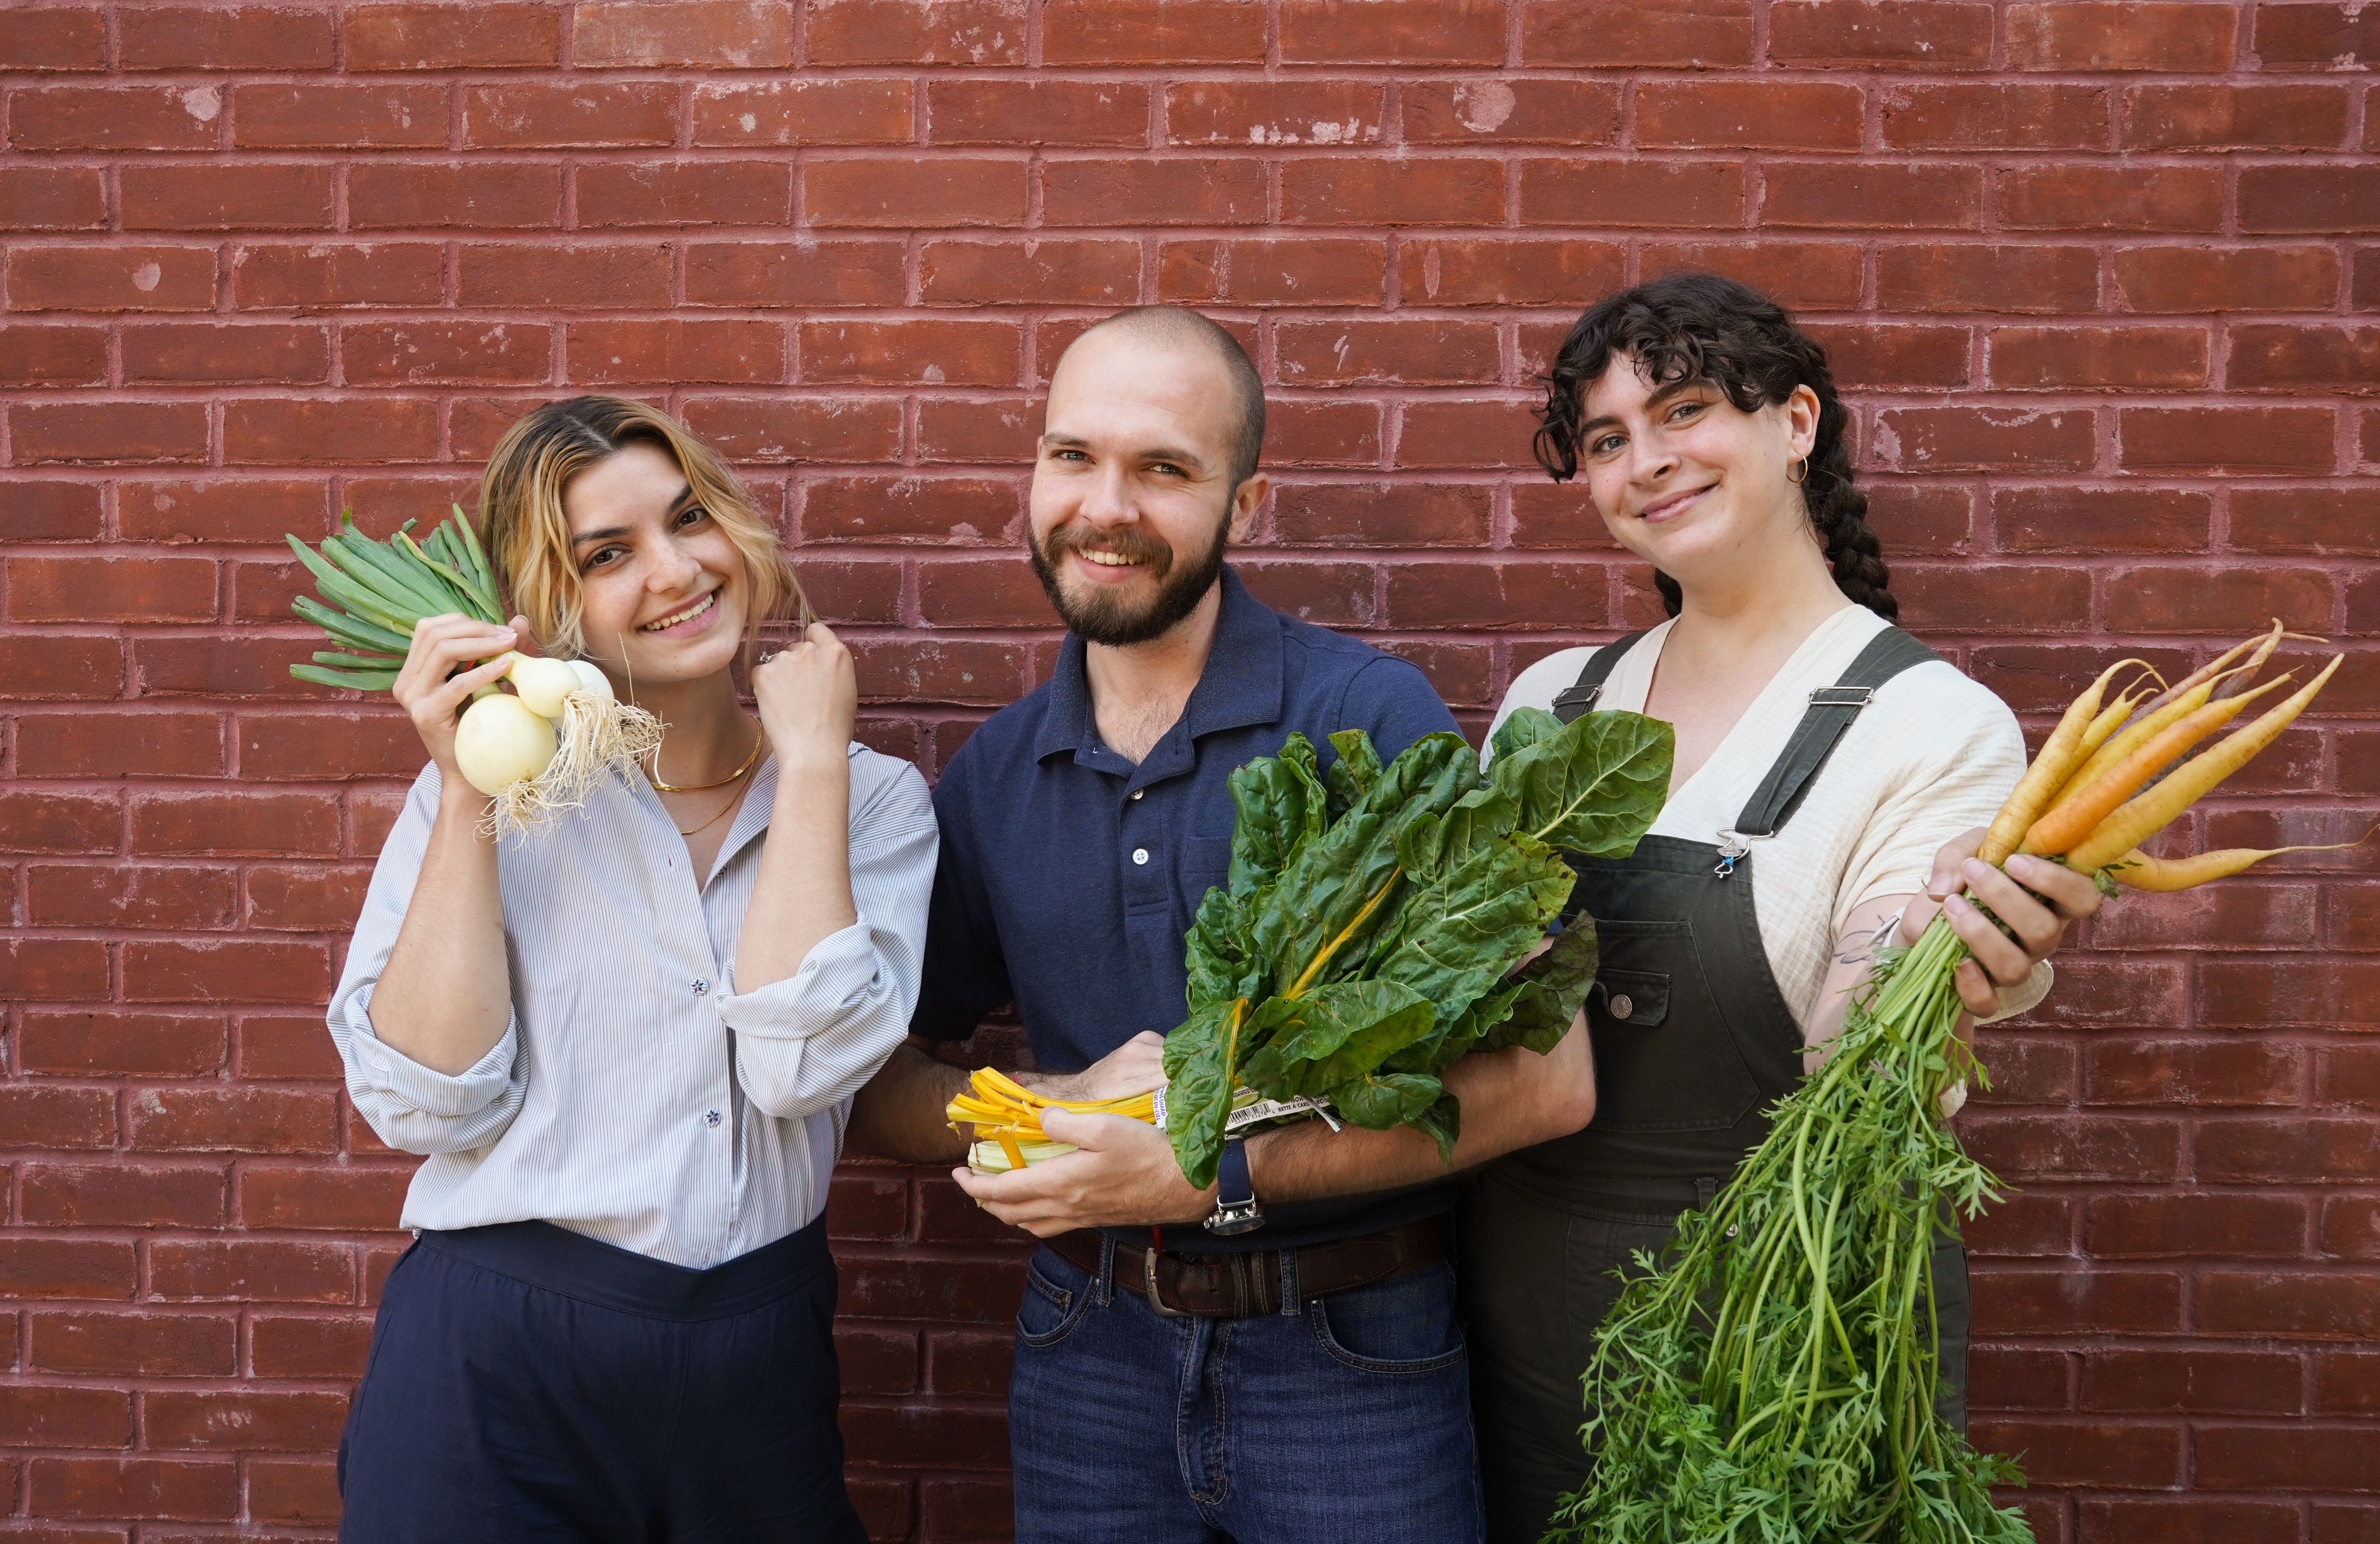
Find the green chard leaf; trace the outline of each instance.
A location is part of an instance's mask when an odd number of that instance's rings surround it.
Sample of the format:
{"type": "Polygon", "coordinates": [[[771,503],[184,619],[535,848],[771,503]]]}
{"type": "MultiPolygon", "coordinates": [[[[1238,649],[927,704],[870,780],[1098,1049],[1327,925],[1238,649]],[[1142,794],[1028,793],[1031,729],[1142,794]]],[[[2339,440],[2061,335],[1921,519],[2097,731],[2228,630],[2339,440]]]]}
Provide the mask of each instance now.
{"type": "Polygon", "coordinates": [[[1452,1094],[1442,1094],[1438,1100],[1407,1123],[1431,1137],[1437,1145],[1441,1162],[1451,1166],[1454,1150],[1460,1133],[1460,1102],[1452,1094]]]}
{"type": "Polygon", "coordinates": [[[1666,800],[1673,748],[1671,725],[1633,712],[1588,712],[1550,735],[1494,759],[1489,774],[1491,785],[1514,800],[1514,828],[1551,846],[1587,856],[1615,857],[1630,854],[1666,800]]]}
{"type": "Polygon", "coordinates": [[[1427,1034],[1436,1023],[1437,1010],[1427,999],[1397,982],[1353,979],[1323,987],[1292,1003],[1265,1046],[1245,1060],[1242,1080],[1268,1098],[1284,1100],[1324,1092],[1336,1084],[1371,1071],[1397,1051],[1427,1034]]]}
{"type": "Polygon", "coordinates": [[[1434,874],[1416,882],[1401,907],[1395,928],[1375,942],[1364,974],[1407,986],[1438,1006],[1442,1018],[1450,1023],[1500,980],[1512,965],[1538,943],[1568,898],[1576,876],[1558,852],[1518,833],[1488,835],[1444,855],[1434,874]]]}
{"type": "Polygon", "coordinates": [[[1292,733],[1277,757],[1255,759],[1232,773],[1228,784],[1236,812],[1228,881],[1232,895],[1245,896],[1275,882],[1300,848],[1324,830],[1327,795],[1316,770],[1317,759],[1312,744],[1301,734],[1292,733]]]}
{"type": "Polygon", "coordinates": [[[1224,1129],[1238,1085],[1237,1065],[1241,1052],[1241,1041],[1251,1005],[1245,998],[1201,1007],[1167,1036],[1162,1063],[1169,1080],[1166,1092],[1168,1137],[1186,1180],[1201,1188],[1213,1183],[1224,1139],[1224,1129]]]}
{"type": "Polygon", "coordinates": [[[1500,760],[1559,733],[1563,726],[1558,717],[1547,710],[1525,706],[1518,708],[1497,727],[1490,739],[1491,760],[1500,760]]]}
{"type": "Polygon", "coordinates": [[[1412,1124],[1443,1098],[1443,1087],[1436,1076],[1408,1074],[1384,1074],[1356,1077],[1330,1090],[1330,1101],[1348,1122],[1364,1129],[1385,1130],[1402,1124],[1412,1124]]]}
{"type": "Polygon", "coordinates": [[[1550,1052],[1572,1026],[1596,975],[1598,959],[1597,941],[1591,920],[1582,913],[1572,916],[1550,946],[1516,975],[1519,987],[1500,1021],[1482,1026],[1476,1049],[1497,1049],[1520,1044],[1541,1054],[1550,1052]]]}
{"type": "Polygon", "coordinates": [[[1378,780],[1384,769],[1367,735],[1360,730],[1342,730],[1328,736],[1338,757],[1328,771],[1329,819],[1333,824],[1360,799],[1378,780]]]}
{"type": "Polygon", "coordinates": [[[1249,932],[1249,904],[1221,888],[1209,888],[1184,940],[1188,977],[1187,1006],[1193,1013],[1219,1003],[1257,995],[1265,971],[1257,956],[1249,932]]]}

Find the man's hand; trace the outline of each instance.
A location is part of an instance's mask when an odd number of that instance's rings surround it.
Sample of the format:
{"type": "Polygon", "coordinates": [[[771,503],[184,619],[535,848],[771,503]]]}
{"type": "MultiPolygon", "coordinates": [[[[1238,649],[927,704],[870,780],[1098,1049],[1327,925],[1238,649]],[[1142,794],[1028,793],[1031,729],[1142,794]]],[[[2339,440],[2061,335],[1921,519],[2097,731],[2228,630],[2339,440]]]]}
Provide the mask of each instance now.
{"type": "Polygon", "coordinates": [[[1196,1222],[1212,1213],[1214,1190],[1195,1190],[1183,1176],[1166,1135],[1147,1123],[1114,1115],[1085,1115],[1054,1109],[1044,1112],[1041,1126],[1050,1139],[1075,1145],[1080,1150],[1002,1174],[981,1175],[963,1167],[953,1172],[956,1182],[998,1220],[1042,1237],[1094,1226],[1196,1222]]]}
{"type": "Polygon", "coordinates": [[[1079,1102],[1106,1101],[1148,1092],[1165,1085],[1166,1079],[1162,1067],[1163,1035],[1143,1030],[1082,1072],[1072,1074],[1018,1074],[1016,1081],[1047,1097],[1079,1102]]]}
{"type": "MultiPolygon", "coordinates": [[[[2097,911],[2102,898],[2091,877],[2044,858],[2020,855],[2009,858],[2005,873],[1975,858],[1985,832],[1978,827],[1946,845],[1937,856],[1926,891],[1974,956],[1958,966],[1955,979],[1963,1004],[1980,1018],[1998,1011],[1996,983],[2011,986],[2023,980],[2034,963],[2057,952],[2072,923],[2097,911]],[[1993,923],[1958,890],[1963,887],[2015,931],[2013,939],[1993,923]]],[[[1901,942],[1913,942],[1936,912],[1933,906],[1912,906],[1901,915],[1901,942]]]]}

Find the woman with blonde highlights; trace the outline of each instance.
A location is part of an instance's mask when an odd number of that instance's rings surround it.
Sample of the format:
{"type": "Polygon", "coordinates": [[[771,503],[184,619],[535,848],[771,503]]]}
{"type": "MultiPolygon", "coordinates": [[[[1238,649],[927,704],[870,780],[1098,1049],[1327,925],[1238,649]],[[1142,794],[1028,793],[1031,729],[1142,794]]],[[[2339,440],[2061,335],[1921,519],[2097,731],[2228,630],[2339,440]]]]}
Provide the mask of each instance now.
{"type": "Polygon", "coordinates": [[[823,1207],[852,1094],[903,1040],[913,1003],[938,838],[917,771],[851,742],[857,691],[849,652],[808,611],[774,534],[716,455],[652,407],[591,395],[535,409],[505,434],[485,473],[480,509],[494,566],[521,614],[505,628],[451,614],[421,623],[395,687],[431,756],[382,852],[329,1019],[356,1108],[389,1146],[423,1154],[402,1216],[418,1239],[390,1277],[340,1455],[344,1540],[860,1540],[842,1478],[823,1207]],[[664,725],[650,761],[599,784],[579,812],[537,841],[495,841],[453,758],[458,710],[525,643],[589,663],[664,725]],[[753,658],[759,627],[789,611],[800,620],[791,647],[753,658]],[[743,708],[733,672],[747,663],[757,713],[743,708]]]}

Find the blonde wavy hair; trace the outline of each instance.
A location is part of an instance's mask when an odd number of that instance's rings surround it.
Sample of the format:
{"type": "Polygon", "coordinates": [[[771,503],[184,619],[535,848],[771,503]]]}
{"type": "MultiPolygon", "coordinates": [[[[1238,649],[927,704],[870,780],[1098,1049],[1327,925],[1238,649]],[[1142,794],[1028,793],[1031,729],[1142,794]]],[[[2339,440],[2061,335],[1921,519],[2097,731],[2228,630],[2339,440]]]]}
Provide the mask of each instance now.
{"type": "Polygon", "coordinates": [[[710,514],[742,558],[748,584],[747,657],[763,623],[790,612],[806,627],[813,614],[773,529],[754,509],[741,483],[719,456],[667,415],[642,403],[613,396],[585,395],[537,407],[512,425],[493,451],[482,479],[478,511],[493,565],[542,648],[564,658],[584,657],[589,652],[582,627],[581,577],[573,560],[563,492],[577,475],[633,443],[649,443],[666,454],[685,476],[696,501],[710,514]]]}

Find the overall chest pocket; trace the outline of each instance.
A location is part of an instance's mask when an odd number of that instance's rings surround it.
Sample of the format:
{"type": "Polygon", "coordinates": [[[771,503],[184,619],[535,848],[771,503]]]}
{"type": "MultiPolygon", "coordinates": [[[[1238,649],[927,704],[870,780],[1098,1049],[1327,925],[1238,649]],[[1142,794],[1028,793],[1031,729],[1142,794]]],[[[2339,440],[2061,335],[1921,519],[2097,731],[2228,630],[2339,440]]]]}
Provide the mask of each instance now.
{"type": "Polygon", "coordinates": [[[1758,1088],[1706,974],[1690,922],[1681,921],[1597,921],[1600,967],[1585,1005],[1597,1069],[1597,1108],[1591,1129],[1640,1132],[1727,1130],[1751,1111],[1759,1099],[1758,1088]]]}

